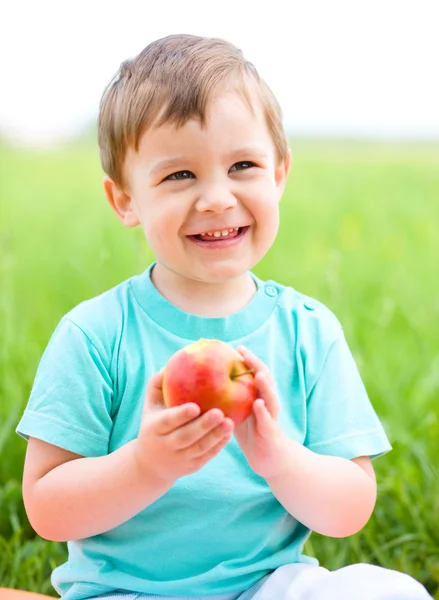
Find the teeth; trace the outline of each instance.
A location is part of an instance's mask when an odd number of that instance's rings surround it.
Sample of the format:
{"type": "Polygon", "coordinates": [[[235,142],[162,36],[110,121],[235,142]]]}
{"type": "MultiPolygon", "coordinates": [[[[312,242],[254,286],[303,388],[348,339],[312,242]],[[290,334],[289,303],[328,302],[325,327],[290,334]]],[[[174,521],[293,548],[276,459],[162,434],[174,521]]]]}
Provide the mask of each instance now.
{"type": "Polygon", "coordinates": [[[199,235],[203,236],[207,235],[211,237],[213,237],[212,236],[217,238],[222,237],[227,237],[229,233],[231,233],[235,231],[238,231],[239,227],[237,227],[226,230],[224,230],[212,232],[204,232],[199,235]]]}

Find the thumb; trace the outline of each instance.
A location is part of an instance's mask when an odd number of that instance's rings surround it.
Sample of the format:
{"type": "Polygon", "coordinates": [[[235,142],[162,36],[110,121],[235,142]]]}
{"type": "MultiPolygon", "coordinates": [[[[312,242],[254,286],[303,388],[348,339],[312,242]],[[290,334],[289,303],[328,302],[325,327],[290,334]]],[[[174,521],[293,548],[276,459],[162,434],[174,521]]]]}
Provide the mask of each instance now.
{"type": "Polygon", "coordinates": [[[162,385],[163,385],[163,380],[164,366],[161,370],[151,376],[148,382],[146,390],[145,409],[148,405],[151,408],[163,408],[164,404],[162,385]]]}

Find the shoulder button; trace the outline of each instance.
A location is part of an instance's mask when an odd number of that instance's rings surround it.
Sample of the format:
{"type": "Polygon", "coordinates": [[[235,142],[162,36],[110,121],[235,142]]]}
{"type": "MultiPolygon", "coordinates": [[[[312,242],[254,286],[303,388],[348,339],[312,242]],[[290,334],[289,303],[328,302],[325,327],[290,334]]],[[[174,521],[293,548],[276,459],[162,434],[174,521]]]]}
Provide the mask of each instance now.
{"type": "Polygon", "coordinates": [[[270,286],[270,285],[265,288],[265,293],[269,296],[273,297],[277,295],[278,294],[278,290],[273,286],[270,286]]]}
{"type": "Polygon", "coordinates": [[[304,304],[305,309],[312,311],[316,309],[316,305],[312,302],[310,301],[306,301],[304,304]]]}

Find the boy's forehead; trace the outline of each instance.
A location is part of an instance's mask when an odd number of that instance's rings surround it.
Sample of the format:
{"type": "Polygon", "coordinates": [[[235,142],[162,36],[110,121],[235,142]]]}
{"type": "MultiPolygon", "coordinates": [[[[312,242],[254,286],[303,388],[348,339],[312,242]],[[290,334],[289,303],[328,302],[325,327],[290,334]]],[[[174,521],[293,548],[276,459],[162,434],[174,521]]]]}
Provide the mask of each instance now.
{"type": "MultiPolygon", "coordinates": [[[[256,99],[254,104],[250,104],[242,94],[235,91],[227,92],[212,99],[208,106],[204,121],[197,115],[190,117],[181,125],[170,120],[161,124],[153,124],[141,133],[138,146],[138,153],[157,155],[174,151],[180,153],[182,148],[195,150],[206,144],[219,144],[222,148],[238,154],[240,150],[246,150],[254,149],[268,143],[272,145],[272,139],[261,103],[256,99]]],[[[260,154],[266,154],[267,150],[259,149],[260,154]]]]}

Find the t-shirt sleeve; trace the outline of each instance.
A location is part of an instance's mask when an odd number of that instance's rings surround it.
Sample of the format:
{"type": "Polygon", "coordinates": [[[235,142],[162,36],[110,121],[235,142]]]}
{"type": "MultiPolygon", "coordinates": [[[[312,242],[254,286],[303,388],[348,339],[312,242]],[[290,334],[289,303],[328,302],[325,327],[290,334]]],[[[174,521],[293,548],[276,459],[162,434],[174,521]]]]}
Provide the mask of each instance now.
{"type": "Polygon", "coordinates": [[[108,447],[112,426],[111,412],[113,388],[108,366],[99,351],[82,329],[68,318],[64,318],[57,327],[41,359],[27,406],[15,432],[27,440],[31,436],[83,456],[100,456],[108,454],[108,447]]]}
{"type": "Polygon", "coordinates": [[[391,445],[370,401],[353,357],[342,331],[328,350],[320,373],[307,399],[307,430],[305,446],[317,453],[338,456],[349,459],[365,456],[374,458],[391,450],[391,445]]]}

